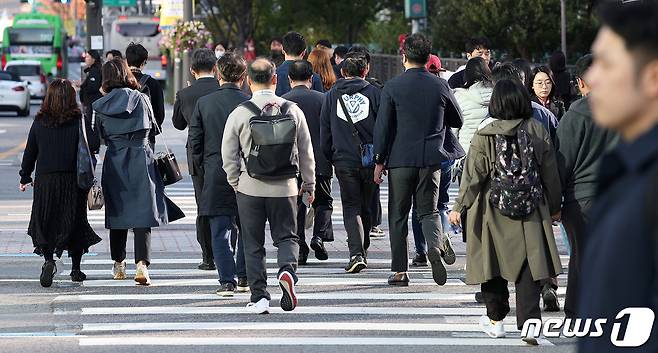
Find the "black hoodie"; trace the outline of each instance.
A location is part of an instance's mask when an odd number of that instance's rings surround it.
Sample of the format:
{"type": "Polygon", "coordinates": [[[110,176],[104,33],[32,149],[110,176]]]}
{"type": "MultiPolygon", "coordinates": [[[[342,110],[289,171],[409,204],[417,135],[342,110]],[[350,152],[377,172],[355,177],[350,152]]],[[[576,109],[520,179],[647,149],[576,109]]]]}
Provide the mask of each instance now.
{"type": "Polygon", "coordinates": [[[359,78],[340,79],[330,91],[326,93],[321,112],[321,120],[320,135],[324,155],[336,167],[357,168],[361,167],[361,159],[359,146],[362,142],[367,143],[373,143],[373,133],[377,112],[379,108],[380,94],[381,90],[367,81],[359,78]],[[342,97],[361,139],[354,137],[352,128],[347,120],[338,99],[342,97]]]}

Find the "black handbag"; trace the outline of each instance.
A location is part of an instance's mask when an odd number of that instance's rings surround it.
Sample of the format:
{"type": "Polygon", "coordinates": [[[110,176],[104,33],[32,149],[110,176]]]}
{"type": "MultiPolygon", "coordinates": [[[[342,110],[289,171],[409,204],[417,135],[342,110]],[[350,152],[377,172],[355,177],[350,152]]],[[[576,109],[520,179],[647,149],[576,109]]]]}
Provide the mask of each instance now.
{"type": "Polygon", "coordinates": [[[352,133],[359,147],[359,154],[361,159],[362,167],[371,168],[375,166],[374,157],[374,145],[365,141],[356,128],[354,123],[349,113],[341,96],[339,96],[338,100],[343,111],[352,129],[352,133]]]}
{"type": "MultiPolygon", "coordinates": [[[[163,139],[163,143],[165,147],[165,151],[155,153],[154,160],[154,164],[162,179],[164,186],[171,185],[183,179],[178,163],[174,154],[167,146],[163,139]]],[[[157,122],[151,120],[151,124],[155,127],[158,135],[163,134],[157,122]]]]}

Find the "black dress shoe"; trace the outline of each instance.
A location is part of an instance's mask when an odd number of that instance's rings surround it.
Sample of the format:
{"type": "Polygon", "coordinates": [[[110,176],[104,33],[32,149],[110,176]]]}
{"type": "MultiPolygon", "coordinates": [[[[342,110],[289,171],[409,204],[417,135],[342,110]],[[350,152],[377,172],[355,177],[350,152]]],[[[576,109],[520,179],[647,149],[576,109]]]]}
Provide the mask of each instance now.
{"type": "Polygon", "coordinates": [[[79,269],[77,270],[72,270],[70,274],[71,280],[74,282],[84,282],[82,281],[86,280],[86,274],[80,270],[79,269]]]}
{"type": "Polygon", "coordinates": [[[412,261],[411,266],[416,267],[426,267],[428,266],[427,257],[425,254],[416,254],[412,261]]]}
{"type": "Polygon", "coordinates": [[[316,259],[324,261],[328,259],[328,253],[325,247],[324,246],[322,239],[318,237],[313,237],[310,244],[310,247],[314,250],[316,259]]]}
{"type": "Polygon", "coordinates": [[[559,312],[560,308],[556,291],[549,284],[545,284],[543,288],[541,293],[543,301],[544,307],[544,311],[551,312],[559,312]]]}
{"type": "Polygon", "coordinates": [[[40,277],[40,283],[42,287],[49,287],[52,285],[53,279],[55,275],[57,270],[56,266],[55,261],[49,261],[47,260],[42,266],[42,271],[40,277]]]}
{"type": "Polygon", "coordinates": [[[394,286],[408,286],[409,284],[409,278],[407,274],[408,273],[395,273],[397,274],[392,274],[388,279],[388,284],[394,286]]]}
{"type": "Polygon", "coordinates": [[[484,299],[483,294],[482,292],[476,292],[475,295],[475,300],[476,302],[481,304],[485,303],[484,299]]]}
{"type": "Polygon", "coordinates": [[[298,259],[298,265],[302,266],[307,264],[308,258],[308,252],[304,252],[300,251],[298,259]]]}
{"type": "Polygon", "coordinates": [[[439,285],[444,285],[447,281],[447,271],[442,261],[442,256],[441,251],[437,248],[430,248],[427,255],[432,271],[432,275],[435,282],[439,285]]]}
{"type": "Polygon", "coordinates": [[[211,263],[203,262],[198,265],[198,269],[203,270],[208,270],[208,271],[212,270],[216,270],[216,267],[214,263],[211,263]]]}

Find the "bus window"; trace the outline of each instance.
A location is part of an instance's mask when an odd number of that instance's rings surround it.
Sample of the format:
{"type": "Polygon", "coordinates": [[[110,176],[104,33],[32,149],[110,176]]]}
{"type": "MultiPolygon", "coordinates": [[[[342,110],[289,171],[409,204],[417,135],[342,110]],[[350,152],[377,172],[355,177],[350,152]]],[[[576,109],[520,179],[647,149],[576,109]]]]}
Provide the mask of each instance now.
{"type": "Polygon", "coordinates": [[[10,42],[15,45],[26,44],[48,44],[52,45],[53,41],[54,34],[51,29],[43,28],[12,28],[9,30],[10,42]]]}
{"type": "Polygon", "coordinates": [[[152,37],[156,36],[160,33],[159,24],[157,23],[122,23],[116,25],[116,31],[125,37],[152,37]]]}

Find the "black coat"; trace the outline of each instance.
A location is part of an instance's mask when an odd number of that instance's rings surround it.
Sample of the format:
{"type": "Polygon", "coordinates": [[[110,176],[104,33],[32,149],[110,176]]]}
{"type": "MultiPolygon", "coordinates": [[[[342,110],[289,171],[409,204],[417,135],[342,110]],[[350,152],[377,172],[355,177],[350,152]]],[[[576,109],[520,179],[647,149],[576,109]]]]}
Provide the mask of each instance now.
{"type": "MultiPolygon", "coordinates": [[[[164,100],[164,93],[162,88],[159,82],[153,77],[149,77],[145,84],[148,88],[148,92],[153,112],[153,117],[160,129],[164,120],[165,115],[164,100]]],[[[149,139],[151,143],[155,143],[155,136],[159,133],[154,129],[150,131],[149,139]]],[[[139,71],[133,71],[133,74],[138,81],[142,78],[143,74],[139,71]]]]}
{"type": "Polygon", "coordinates": [[[315,175],[332,176],[333,172],[331,165],[322,152],[320,136],[320,117],[322,106],[324,99],[324,94],[310,89],[303,85],[294,87],[291,91],[283,95],[282,98],[297,103],[303,112],[310,132],[316,164],[315,175]]]}
{"type": "MultiPolygon", "coordinates": [[[[648,341],[637,350],[613,346],[610,340],[613,323],[626,321],[615,319],[620,311],[627,308],[649,308],[656,312],[658,305],[656,286],[658,228],[658,199],[655,188],[658,177],[658,124],[631,143],[622,142],[600,162],[599,183],[595,201],[589,213],[588,233],[584,240],[584,256],[581,261],[579,301],[577,318],[607,318],[603,338],[584,337],[579,340],[579,353],[640,351],[645,352],[658,352],[658,327],[655,323],[648,341]]],[[[620,335],[625,329],[623,323],[620,335]]],[[[649,321],[646,326],[652,327],[649,321]]]]}
{"type": "MultiPolygon", "coordinates": [[[[220,86],[218,80],[214,78],[201,78],[193,83],[192,85],[181,90],[177,93],[174,105],[174,110],[172,120],[174,127],[179,130],[185,130],[190,124],[191,118],[198,99],[211,93],[215,92],[220,89],[220,86]]],[[[189,146],[189,130],[188,132],[188,141],[186,145],[187,153],[188,168],[190,175],[198,175],[199,171],[193,168],[191,148],[189,146]]]]}
{"type": "Polygon", "coordinates": [[[449,78],[448,83],[450,87],[450,88],[454,89],[459,88],[463,88],[465,83],[465,70],[461,70],[457,72],[456,72],[449,78]]]}
{"type": "Polygon", "coordinates": [[[83,107],[83,111],[88,121],[91,117],[91,104],[102,97],[100,90],[102,82],[101,65],[94,65],[84,70],[87,75],[80,87],[79,96],[83,107]]]}
{"type": "Polygon", "coordinates": [[[387,82],[382,92],[374,134],[374,146],[377,163],[386,163],[389,168],[408,167],[423,168],[440,164],[449,158],[444,146],[446,128],[460,128],[463,123],[463,118],[457,102],[446,81],[429,72],[424,68],[413,68],[387,82]]]}
{"type": "Polygon", "coordinates": [[[227,181],[227,175],[222,167],[223,163],[221,152],[222,140],[227,119],[230,113],[241,103],[249,99],[247,95],[243,93],[237,85],[230,83],[226,83],[221,86],[219,90],[199,99],[193,112],[189,127],[189,147],[192,153],[193,168],[202,172],[204,176],[204,181],[199,204],[198,214],[202,216],[237,215],[237,204],[234,190],[227,181]]]}

